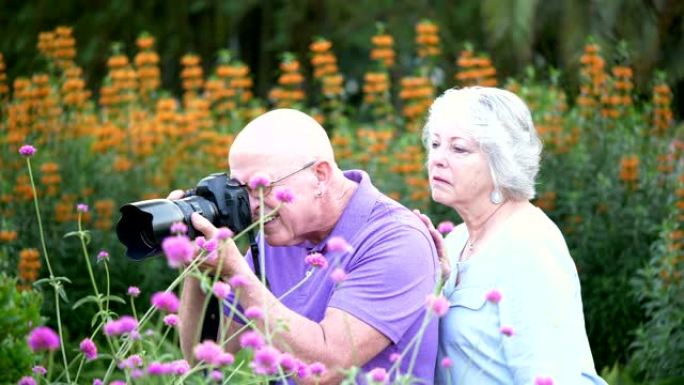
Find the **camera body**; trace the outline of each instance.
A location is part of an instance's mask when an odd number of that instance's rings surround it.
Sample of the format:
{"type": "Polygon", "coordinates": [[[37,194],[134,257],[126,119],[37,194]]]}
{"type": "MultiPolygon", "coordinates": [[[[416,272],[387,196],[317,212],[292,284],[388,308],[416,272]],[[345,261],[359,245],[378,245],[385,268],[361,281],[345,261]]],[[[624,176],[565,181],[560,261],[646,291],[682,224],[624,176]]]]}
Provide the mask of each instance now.
{"type": "Polygon", "coordinates": [[[171,235],[170,229],[174,223],[183,222],[189,227],[188,236],[193,238],[198,234],[191,224],[191,213],[197,212],[206,218],[217,227],[228,227],[236,234],[246,229],[252,222],[249,200],[249,194],[245,186],[228,177],[227,173],[214,173],[200,180],[195,188],[185,192],[184,198],[178,200],[156,199],[134,202],[123,205],[120,209],[121,217],[118,222],[116,229],[118,238],[127,248],[126,255],[132,259],[139,260],[162,253],[161,244],[164,238],[171,235]]]}

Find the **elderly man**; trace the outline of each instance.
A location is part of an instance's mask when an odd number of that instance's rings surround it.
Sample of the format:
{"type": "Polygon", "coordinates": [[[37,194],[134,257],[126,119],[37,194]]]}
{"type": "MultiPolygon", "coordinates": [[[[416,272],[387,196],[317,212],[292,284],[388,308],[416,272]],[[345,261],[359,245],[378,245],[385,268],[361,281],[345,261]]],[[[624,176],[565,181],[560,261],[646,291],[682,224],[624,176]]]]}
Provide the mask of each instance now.
{"type": "MultiPolygon", "coordinates": [[[[265,211],[269,212],[279,204],[271,187],[288,188],[294,195],[294,201],[281,207],[275,217],[264,225],[263,237],[266,243],[262,251],[269,288],[264,286],[231,240],[221,253],[222,269],[218,273],[226,281],[237,274],[248,280],[237,299],[243,310],[253,306],[268,312],[256,326],[263,330],[268,319],[268,325],[285,324],[276,334],[274,345],[307,363],[322,362],[328,369],[318,383],[338,383],[344,378],[339,370],[359,365],[365,372],[378,367],[389,369],[396,358],[418,336],[425,313],[425,297],[433,292],[439,272],[437,252],[426,226],[410,211],[381,193],[372,185],[369,176],[361,171],[341,171],[336,164],[330,142],[323,128],[306,114],[291,109],[281,109],[266,113],[249,123],[237,136],[230,150],[231,177],[245,184],[256,175],[265,175],[274,182],[264,198],[265,211]],[[320,252],[331,264],[318,269],[301,285],[290,291],[312,268],[305,263],[306,256],[320,252]],[[329,239],[342,237],[352,247],[345,251],[331,251],[326,248],[329,239]],[[342,268],[346,274],[345,280],[339,284],[329,277],[335,268],[342,268]],[[277,299],[290,290],[282,300],[277,299]]],[[[187,278],[182,291],[180,333],[183,352],[188,357],[192,351],[205,295],[195,278],[187,278]]],[[[400,367],[402,374],[408,371],[414,348],[419,350],[411,374],[427,383],[432,383],[437,349],[437,324],[433,320],[427,326],[420,343],[410,348],[400,367]]],[[[209,221],[196,214],[192,218],[194,227],[210,239],[218,231],[209,221]]],[[[258,193],[254,190],[250,203],[256,219],[260,211],[258,193]]],[[[233,338],[227,345],[229,350],[237,351],[239,338],[233,338]]],[[[241,325],[232,323],[230,331],[238,330],[241,325]]]]}

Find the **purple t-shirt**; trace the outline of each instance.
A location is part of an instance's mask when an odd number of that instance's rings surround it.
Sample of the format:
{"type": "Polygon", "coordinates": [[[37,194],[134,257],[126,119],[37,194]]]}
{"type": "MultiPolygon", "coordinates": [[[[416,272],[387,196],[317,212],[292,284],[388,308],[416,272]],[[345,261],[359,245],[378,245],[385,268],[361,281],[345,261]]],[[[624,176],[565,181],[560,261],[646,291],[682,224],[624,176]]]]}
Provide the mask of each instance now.
{"type": "MultiPolygon", "coordinates": [[[[388,369],[392,366],[390,355],[403,352],[408,344],[418,333],[426,312],[426,297],[434,291],[439,269],[435,246],[424,224],[409,210],[380,192],[371,184],[370,177],[362,170],[345,171],[345,176],[359,185],[328,238],[316,245],[306,242],[297,246],[277,247],[265,245],[265,271],[271,290],[276,297],[280,297],[303,279],[310,267],[303,262],[309,253],[319,252],[326,256],[329,264],[325,269],[315,268],[313,273],[302,285],[282,299],[282,303],[290,309],[316,322],[320,322],[324,317],[326,308],[332,307],[345,311],[373,327],[391,340],[391,344],[361,368],[366,372],[377,367],[388,369]],[[354,249],[350,252],[327,252],[326,241],[332,237],[343,237],[354,249]],[[347,273],[346,279],[337,287],[329,275],[338,266],[347,273]]],[[[423,335],[412,374],[429,384],[433,382],[437,348],[437,320],[432,318],[423,335]]],[[[401,372],[406,373],[414,351],[412,347],[401,361],[401,372]]],[[[247,259],[251,266],[252,258],[248,252],[247,259]]]]}

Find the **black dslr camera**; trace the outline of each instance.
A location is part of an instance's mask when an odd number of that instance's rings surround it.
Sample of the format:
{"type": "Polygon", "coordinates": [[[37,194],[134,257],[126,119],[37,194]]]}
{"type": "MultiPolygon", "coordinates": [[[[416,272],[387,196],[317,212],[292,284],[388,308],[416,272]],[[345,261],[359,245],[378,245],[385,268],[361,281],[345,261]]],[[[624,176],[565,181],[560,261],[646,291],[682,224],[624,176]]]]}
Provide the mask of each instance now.
{"type": "MultiPolygon", "coordinates": [[[[236,234],[248,228],[252,222],[249,194],[245,186],[232,179],[225,173],[214,173],[200,180],[195,188],[185,192],[184,198],[178,200],[156,199],[142,201],[126,204],[120,208],[121,216],[116,229],[119,240],[127,247],[127,256],[135,260],[139,260],[162,253],[161,244],[164,238],[171,235],[170,229],[174,223],[182,222],[188,226],[188,237],[195,238],[198,234],[191,224],[191,213],[198,212],[217,227],[227,226],[236,234]]],[[[219,305],[216,297],[212,296],[204,318],[200,340],[211,339],[216,340],[219,327],[219,305]]],[[[248,233],[255,274],[261,276],[258,260],[259,253],[253,230],[248,233]]]]}
{"type": "MultiPolygon", "coordinates": [[[[116,228],[118,238],[127,248],[127,256],[137,261],[161,253],[161,243],[164,238],[171,235],[170,228],[175,222],[183,222],[189,227],[188,237],[193,238],[199,234],[191,226],[191,214],[196,211],[206,218],[217,227],[228,227],[236,234],[246,229],[252,222],[248,191],[245,186],[232,179],[225,173],[214,173],[200,180],[195,188],[185,192],[184,198],[178,200],[156,199],[142,201],[126,204],[120,208],[121,216],[116,228]]],[[[250,242],[254,236],[250,231],[250,242]]]]}

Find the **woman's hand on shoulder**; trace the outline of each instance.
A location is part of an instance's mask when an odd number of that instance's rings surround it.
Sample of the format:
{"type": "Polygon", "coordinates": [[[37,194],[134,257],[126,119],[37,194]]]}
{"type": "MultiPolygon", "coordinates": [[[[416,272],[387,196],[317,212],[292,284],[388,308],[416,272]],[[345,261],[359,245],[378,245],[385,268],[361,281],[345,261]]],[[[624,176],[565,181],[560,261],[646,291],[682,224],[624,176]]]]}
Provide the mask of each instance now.
{"type": "Polygon", "coordinates": [[[429,217],[418,210],[414,208],[413,212],[426,226],[435,244],[440,264],[442,282],[447,280],[451,272],[451,267],[446,250],[443,236],[435,227],[429,217]]]}

